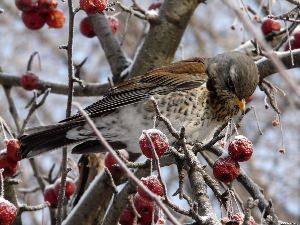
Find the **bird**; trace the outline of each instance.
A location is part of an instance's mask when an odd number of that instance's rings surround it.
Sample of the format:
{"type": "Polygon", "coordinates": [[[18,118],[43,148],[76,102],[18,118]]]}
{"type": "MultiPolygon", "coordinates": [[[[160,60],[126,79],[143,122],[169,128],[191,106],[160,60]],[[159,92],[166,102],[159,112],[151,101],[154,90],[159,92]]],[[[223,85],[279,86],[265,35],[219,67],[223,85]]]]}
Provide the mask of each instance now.
{"type": "MultiPolygon", "coordinates": [[[[176,62],[151,70],[143,75],[134,77],[112,87],[96,102],[88,106],[84,110],[88,114],[104,137],[114,150],[125,149],[133,153],[140,153],[139,138],[143,131],[154,127],[168,134],[167,129],[162,122],[155,120],[155,108],[150,96],[154,98],[162,115],[168,118],[175,129],[180,129],[183,125],[186,130],[186,140],[191,143],[208,141],[213,135],[215,131],[244,109],[244,100],[253,94],[259,82],[259,73],[256,65],[252,58],[241,52],[226,52],[211,58],[196,57],[176,62]]],[[[75,146],[71,153],[86,154],[92,152],[101,152],[106,151],[84,118],[79,112],[61,121],[57,125],[42,126],[28,129],[23,135],[18,138],[21,144],[20,152],[21,158],[30,158],[49,151],[70,145],[75,146]]],[[[174,138],[168,136],[170,142],[175,142],[174,138]]]]}

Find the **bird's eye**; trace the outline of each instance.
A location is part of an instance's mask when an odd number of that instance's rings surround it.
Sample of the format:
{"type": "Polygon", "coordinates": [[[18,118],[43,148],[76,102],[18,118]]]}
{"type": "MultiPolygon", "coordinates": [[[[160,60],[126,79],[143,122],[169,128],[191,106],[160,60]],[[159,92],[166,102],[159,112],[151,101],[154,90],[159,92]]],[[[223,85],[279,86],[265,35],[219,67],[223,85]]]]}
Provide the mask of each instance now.
{"type": "Polygon", "coordinates": [[[227,84],[229,89],[234,92],[235,90],[234,84],[230,76],[228,78],[227,84]]]}

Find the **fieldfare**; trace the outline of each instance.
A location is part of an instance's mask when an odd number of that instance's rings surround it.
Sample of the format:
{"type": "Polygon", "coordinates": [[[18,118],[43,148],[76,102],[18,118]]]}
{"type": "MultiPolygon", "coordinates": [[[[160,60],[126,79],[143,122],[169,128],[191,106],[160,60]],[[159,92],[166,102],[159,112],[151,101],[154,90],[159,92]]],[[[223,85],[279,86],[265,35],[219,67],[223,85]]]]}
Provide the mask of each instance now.
{"type": "MultiPolygon", "coordinates": [[[[194,58],[173,63],[150,71],[144,75],[136,77],[115,86],[104,95],[102,99],[85,108],[85,110],[114,149],[126,148],[129,152],[140,153],[138,140],[142,130],[153,128],[154,124],[155,109],[149,97],[154,97],[162,114],[170,120],[175,129],[180,129],[183,125],[186,129],[187,142],[203,142],[209,140],[217,129],[239,112],[242,100],[252,95],[259,81],[259,75],[257,67],[251,58],[239,52],[228,52],[212,58],[194,58]]],[[[26,134],[20,137],[22,158],[31,157],[54,149],[73,144],[78,144],[72,151],[76,153],[99,152],[104,151],[90,127],[81,114],[76,114],[55,125],[35,128],[28,130],[26,134]]],[[[166,127],[157,120],[155,126],[167,134],[166,127]]]]}

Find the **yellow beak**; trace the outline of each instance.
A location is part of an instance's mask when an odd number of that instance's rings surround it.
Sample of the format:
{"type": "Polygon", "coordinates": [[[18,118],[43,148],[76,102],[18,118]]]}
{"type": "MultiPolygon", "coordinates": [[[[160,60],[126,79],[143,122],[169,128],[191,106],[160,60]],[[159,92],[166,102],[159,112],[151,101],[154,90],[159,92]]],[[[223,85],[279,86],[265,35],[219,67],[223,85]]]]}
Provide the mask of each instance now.
{"type": "Polygon", "coordinates": [[[244,112],[246,107],[246,104],[244,99],[241,100],[237,99],[237,104],[239,108],[242,112],[244,112]]]}

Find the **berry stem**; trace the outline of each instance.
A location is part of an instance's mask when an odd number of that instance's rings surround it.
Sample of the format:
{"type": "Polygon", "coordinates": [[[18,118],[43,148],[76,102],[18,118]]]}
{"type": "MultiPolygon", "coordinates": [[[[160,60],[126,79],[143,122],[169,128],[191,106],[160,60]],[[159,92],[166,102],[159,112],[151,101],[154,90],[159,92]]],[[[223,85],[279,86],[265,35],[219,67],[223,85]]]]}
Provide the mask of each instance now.
{"type": "Polygon", "coordinates": [[[36,51],[32,53],[28,61],[27,67],[27,71],[30,71],[31,69],[32,63],[35,55],[39,56],[38,57],[38,64],[40,71],[41,69],[41,62],[39,53],[36,51]]]}
{"type": "Polygon", "coordinates": [[[292,52],[291,45],[290,37],[289,30],[287,26],[287,22],[285,20],[284,22],[286,31],[286,35],[288,39],[289,50],[291,58],[291,63],[294,67],[294,56],[292,52]]]}
{"type": "Polygon", "coordinates": [[[231,122],[230,122],[234,128],[234,129],[236,133],[236,135],[239,135],[237,126],[236,125],[233,119],[231,119],[231,122]]]}
{"type": "Polygon", "coordinates": [[[281,146],[283,150],[284,148],[284,136],[282,123],[281,118],[281,117],[278,113],[278,117],[280,126],[281,140],[281,146]]]}
{"type": "Polygon", "coordinates": [[[251,106],[251,107],[253,110],[256,121],[256,123],[258,130],[261,136],[262,134],[263,136],[262,128],[261,130],[260,126],[257,114],[255,106],[251,106]]]}

